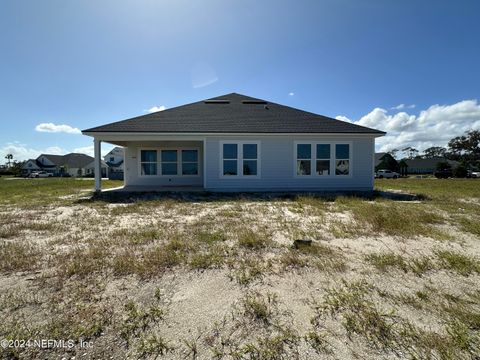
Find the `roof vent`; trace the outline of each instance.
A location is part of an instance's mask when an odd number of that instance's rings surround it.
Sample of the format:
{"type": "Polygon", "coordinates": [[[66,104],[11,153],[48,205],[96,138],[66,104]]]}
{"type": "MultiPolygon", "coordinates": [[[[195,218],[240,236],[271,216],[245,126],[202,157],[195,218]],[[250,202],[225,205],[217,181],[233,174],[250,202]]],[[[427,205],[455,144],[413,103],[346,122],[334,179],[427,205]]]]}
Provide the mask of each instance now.
{"type": "Polygon", "coordinates": [[[204,103],[207,104],[227,104],[231,102],[229,100],[219,99],[217,100],[205,100],[204,103]]]}
{"type": "Polygon", "coordinates": [[[242,100],[242,103],[245,104],[267,104],[267,102],[262,100],[242,100]]]}

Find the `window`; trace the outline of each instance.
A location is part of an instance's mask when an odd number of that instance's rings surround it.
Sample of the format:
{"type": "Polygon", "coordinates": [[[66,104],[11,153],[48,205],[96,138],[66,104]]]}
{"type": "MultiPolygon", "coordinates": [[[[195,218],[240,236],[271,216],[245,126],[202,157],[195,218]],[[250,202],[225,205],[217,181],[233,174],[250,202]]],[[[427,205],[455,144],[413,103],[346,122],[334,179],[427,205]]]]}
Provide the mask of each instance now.
{"type": "Polygon", "coordinates": [[[321,176],[330,175],[330,144],[317,144],[316,147],[316,174],[321,176]]]}
{"type": "Polygon", "coordinates": [[[193,149],[183,148],[177,149],[163,149],[159,148],[155,150],[140,150],[140,176],[149,176],[153,175],[160,176],[199,176],[199,149],[193,149]]]}
{"type": "Polygon", "coordinates": [[[239,176],[246,177],[259,175],[259,144],[254,142],[246,141],[238,141],[240,142],[222,143],[221,147],[222,153],[222,170],[221,174],[224,176],[239,176]]]}
{"type": "Polygon", "coordinates": [[[311,144],[297,144],[297,175],[303,176],[307,175],[311,175],[311,144]]]}
{"type": "Polygon", "coordinates": [[[157,151],[155,150],[141,150],[141,175],[156,175],[157,173],[157,151]]]}
{"type": "Polygon", "coordinates": [[[350,159],[350,148],[349,144],[336,144],[335,147],[335,175],[349,175],[350,159]]]}
{"type": "Polygon", "coordinates": [[[237,171],[238,157],[238,144],[223,144],[223,175],[230,176],[238,175],[237,171]]]}
{"type": "Polygon", "coordinates": [[[115,157],[111,156],[109,161],[112,162],[114,162],[114,158],[115,157]]]}
{"type": "Polygon", "coordinates": [[[198,175],[198,151],[196,150],[182,150],[182,175],[198,175]]]}
{"type": "Polygon", "coordinates": [[[247,176],[252,175],[257,175],[257,144],[243,144],[243,175],[247,176]]]}
{"type": "Polygon", "coordinates": [[[177,169],[178,165],[177,160],[177,150],[162,150],[161,153],[161,174],[164,175],[177,175],[177,169]]]}
{"type": "Polygon", "coordinates": [[[332,143],[312,142],[310,143],[295,143],[295,175],[301,177],[320,177],[341,176],[350,175],[350,167],[351,163],[350,154],[350,150],[351,144],[340,143],[336,144],[332,143]]]}

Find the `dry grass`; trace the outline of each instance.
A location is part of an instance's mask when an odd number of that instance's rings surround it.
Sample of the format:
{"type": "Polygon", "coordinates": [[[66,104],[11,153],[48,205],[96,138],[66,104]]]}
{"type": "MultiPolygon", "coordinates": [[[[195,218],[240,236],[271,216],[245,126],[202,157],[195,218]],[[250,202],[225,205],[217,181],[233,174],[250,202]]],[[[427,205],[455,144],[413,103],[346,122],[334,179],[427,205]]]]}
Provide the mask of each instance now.
{"type": "Polygon", "coordinates": [[[83,338],[93,341],[94,349],[61,351],[57,349],[8,349],[5,358],[49,358],[60,357],[123,358],[223,358],[246,359],[319,358],[335,356],[345,358],[474,358],[480,349],[480,293],[475,289],[480,277],[478,215],[480,208],[476,181],[455,182],[449,189],[449,181],[421,180],[379,181],[381,187],[390,186],[419,193],[409,201],[373,196],[264,195],[168,194],[88,199],[90,182],[45,180],[35,182],[0,179],[0,194],[6,195],[0,202],[0,338],[83,338]],[[313,239],[312,246],[292,247],[293,239],[313,239]],[[26,201],[18,195],[23,192],[32,200],[26,201]],[[42,191],[47,195],[40,197],[35,191],[42,191]]]}

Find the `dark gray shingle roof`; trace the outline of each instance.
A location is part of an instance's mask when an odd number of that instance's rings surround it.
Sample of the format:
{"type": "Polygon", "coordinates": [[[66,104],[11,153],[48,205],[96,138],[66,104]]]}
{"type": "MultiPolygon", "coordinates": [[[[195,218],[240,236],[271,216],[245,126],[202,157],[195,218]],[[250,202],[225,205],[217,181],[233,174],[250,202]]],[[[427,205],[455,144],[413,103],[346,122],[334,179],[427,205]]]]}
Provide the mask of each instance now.
{"type": "MultiPolygon", "coordinates": [[[[68,153],[70,154],[63,155],[41,154],[39,157],[43,156],[47,158],[58,167],[63,166],[67,166],[71,168],[83,168],[94,160],[94,158],[85,154],[79,153],[68,153]]],[[[43,164],[39,164],[43,167],[46,166],[43,164]]]]}
{"type": "Polygon", "coordinates": [[[384,132],[308,112],[282,105],[234,93],[221,96],[145,115],[84,130],[83,133],[96,132],[131,132],[186,133],[356,133],[384,135],[384,132]],[[217,100],[227,100],[222,102],[217,100]]]}

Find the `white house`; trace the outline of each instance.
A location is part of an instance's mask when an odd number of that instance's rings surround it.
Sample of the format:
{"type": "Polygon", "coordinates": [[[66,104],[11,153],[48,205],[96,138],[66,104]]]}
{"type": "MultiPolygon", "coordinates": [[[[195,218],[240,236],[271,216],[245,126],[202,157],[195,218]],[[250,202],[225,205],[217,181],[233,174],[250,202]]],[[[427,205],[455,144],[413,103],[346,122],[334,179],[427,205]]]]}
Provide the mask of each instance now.
{"type": "Polygon", "coordinates": [[[108,175],[109,179],[116,179],[123,180],[124,176],[124,149],[120,147],[114,147],[111,151],[104,156],[104,160],[108,167],[108,175]]]}
{"type": "MultiPolygon", "coordinates": [[[[384,132],[262,100],[233,93],[85,130],[83,134],[94,137],[95,165],[100,168],[102,141],[124,147],[124,189],[135,191],[190,189],[201,189],[213,191],[368,191],[373,189],[374,146],[376,137],[383,136],[384,132]]],[[[95,186],[97,191],[101,191],[101,178],[96,176],[95,186]]]]}
{"type": "MultiPolygon", "coordinates": [[[[45,171],[57,176],[63,176],[68,174],[70,176],[84,176],[89,174],[93,175],[93,166],[94,158],[85,154],[77,153],[71,153],[64,155],[42,154],[36,159],[28,159],[22,167],[22,174],[26,176],[35,171],[45,171]]],[[[105,176],[107,171],[107,165],[102,161],[101,167],[102,175],[105,176]]]]}

